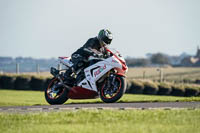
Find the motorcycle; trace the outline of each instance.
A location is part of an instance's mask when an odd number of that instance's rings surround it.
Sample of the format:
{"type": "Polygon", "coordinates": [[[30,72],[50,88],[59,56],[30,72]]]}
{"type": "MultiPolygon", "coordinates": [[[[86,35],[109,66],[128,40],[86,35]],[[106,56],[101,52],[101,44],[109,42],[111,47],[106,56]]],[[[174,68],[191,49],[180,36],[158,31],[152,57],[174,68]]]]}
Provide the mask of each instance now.
{"type": "Polygon", "coordinates": [[[72,74],[71,76],[73,80],[66,82],[65,83],[64,72],[61,71],[67,71],[74,64],[70,61],[71,57],[59,57],[59,62],[67,68],[63,70],[58,70],[52,66],[50,72],[54,76],[51,80],[47,88],[45,88],[45,98],[48,103],[52,105],[57,104],[63,104],[69,99],[92,99],[100,97],[103,102],[107,103],[111,103],[115,102],[120,99],[123,95],[126,89],[126,77],[125,75],[128,70],[128,68],[124,59],[118,51],[109,49],[106,49],[109,54],[109,56],[105,58],[102,58],[91,56],[88,58],[89,66],[84,69],[72,74]]]}

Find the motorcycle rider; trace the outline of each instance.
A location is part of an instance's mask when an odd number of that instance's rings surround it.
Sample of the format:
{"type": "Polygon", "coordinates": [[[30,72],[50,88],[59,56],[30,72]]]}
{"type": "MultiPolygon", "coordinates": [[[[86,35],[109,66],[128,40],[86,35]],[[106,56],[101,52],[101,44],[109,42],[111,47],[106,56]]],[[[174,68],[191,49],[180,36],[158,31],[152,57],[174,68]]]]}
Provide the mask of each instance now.
{"type": "Polygon", "coordinates": [[[65,79],[69,81],[70,81],[71,75],[74,71],[75,73],[79,70],[84,68],[86,63],[88,62],[88,58],[89,56],[93,56],[100,57],[92,50],[95,50],[100,53],[101,53],[102,56],[106,56],[108,54],[106,50],[106,46],[111,44],[113,37],[111,32],[107,29],[103,29],[99,31],[98,36],[97,36],[93,38],[88,39],[88,41],[80,48],[75,52],[73,53],[71,57],[71,61],[72,61],[74,65],[68,70],[66,71],[65,75],[65,79]]]}

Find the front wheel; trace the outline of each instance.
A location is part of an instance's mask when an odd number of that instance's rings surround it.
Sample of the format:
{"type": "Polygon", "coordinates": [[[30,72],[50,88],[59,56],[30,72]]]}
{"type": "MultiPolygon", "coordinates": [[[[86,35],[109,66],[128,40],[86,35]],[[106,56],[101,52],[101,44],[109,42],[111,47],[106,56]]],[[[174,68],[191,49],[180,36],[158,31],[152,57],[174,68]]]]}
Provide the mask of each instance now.
{"type": "Polygon", "coordinates": [[[61,85],[60,84],[59,80],[57,78],[53,78],[53,80],[52,78],[47,88],[45,88],[45,98],[48,103],[52,105],[58,104],[62,104],[66,102],[68,100],[67,93],[68,95],[68,90],[61,85]]]}
{"type": "Polygon", "coordinates": [[[120,99],[123,95],[126,89],[126,84],[125,77],[123,77],[117,76],[114,81],[114,84],[113,85],[109,85],[108,80],[106,80],[100,90],[100,96],[101,100],[105,102],[106,103],[111,103],[115,102],[120,99]]]}

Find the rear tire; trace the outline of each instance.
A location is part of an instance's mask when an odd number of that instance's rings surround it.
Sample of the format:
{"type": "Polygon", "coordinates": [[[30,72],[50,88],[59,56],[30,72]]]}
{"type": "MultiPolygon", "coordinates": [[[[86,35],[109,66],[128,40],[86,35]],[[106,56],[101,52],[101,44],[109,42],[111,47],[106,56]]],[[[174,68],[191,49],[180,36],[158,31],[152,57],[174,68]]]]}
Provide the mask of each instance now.
{"type": "Polygon", "coordinates": [[[103,102],[108,103],[113,103],[120,99],[123,95],[125,92],[126,88],[126,84],[125,77],[122,77],[118,76],[117,78],[116,76],[116,81],[114,81],[119,83],[119,85],[117,91],[115,95],[111,97],[107,97],[105,94],[104,89],[105,85],[104,83],[100,90],[100,97],[103,102]]]}
{"type": "Polygon", "coordinates": [[[49,91],[51,90],[51,86],[52,88],[54,84],[57,84],[55,83],[59,81],[58,80],[57,78],[52,78],[54,79],[51,79],[49,84],[48,87],[45,88],[45,98],[48,103],[52,105],[57,105],[65,103],[68,99],[67,94],[68,96],[68,91],[67,89],[63,87],[62,87],[57,88],[61,90],[61,91],[58,96],[59,97],[51,97],[49,91]]]}

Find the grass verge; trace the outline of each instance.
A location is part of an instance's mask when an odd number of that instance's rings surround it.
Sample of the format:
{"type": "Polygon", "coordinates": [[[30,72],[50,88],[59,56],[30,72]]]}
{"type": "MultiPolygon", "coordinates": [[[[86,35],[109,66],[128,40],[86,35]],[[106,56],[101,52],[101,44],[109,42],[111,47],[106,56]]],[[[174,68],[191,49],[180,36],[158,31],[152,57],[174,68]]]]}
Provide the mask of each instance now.
{"type": "Polygon", "coordinates": [[[162,110],[156,109],[158,110],[84,110],[63,112],[59,112],[28,114],[14,114],[0,113],[0,129],[2,133],[53,133],[57,132],[68,133],[101,133],[105,132],[110,133],[163,133],[188,133],[190,132],[195,133],[199,133],[200,129],[199,122],[200,124],[200,110],[188,110],[184,109],[176,110],[162,110]]]}
{"type": "MultiPolygon", "coordinates": [[[[0,90],[0,106],[23,106],[42,105],[48,105],[48,104],[45,100],[44,96],[44,92],[34,91],[28,91],[10,90],[0,90]]],[[[180,101],[200,101],[200,97],[183,97],[165,96],[146,95],[125,94],[118,102],[155,102],[180,101]]],[[[103,102],[99,99],[93,99],[91,100],[69,100],[64,104],[75,103],[98,103],[103,102]]]]}

